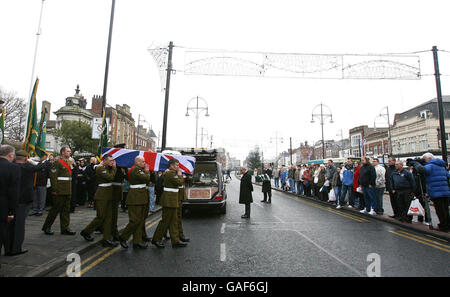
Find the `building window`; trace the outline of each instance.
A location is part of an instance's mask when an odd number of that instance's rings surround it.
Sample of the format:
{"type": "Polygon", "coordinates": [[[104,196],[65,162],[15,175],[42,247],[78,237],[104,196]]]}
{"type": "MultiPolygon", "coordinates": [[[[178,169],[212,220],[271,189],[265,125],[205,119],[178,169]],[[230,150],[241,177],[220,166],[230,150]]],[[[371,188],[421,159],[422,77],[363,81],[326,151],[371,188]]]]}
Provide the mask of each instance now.
{"type": "Polygon", "coordinates": [[[352,135],[351,140],[351,146],[355,147],[356,146],[360,146],[361,135],[359,134],[357,135],[352,135]]]}
{"type": "Polygon", "coordinates": [[[352,151],[352,155],[356,157],[360,157],[361,156],[360,153],[359,149],[353,149],[352,151]]]}
{"type": "Polygon", "coordinates": [[[379,147],[375,146],[373,148],[373,154],[376,155],[378,154],[378,148],[379,147]]]}
{"type": "Polygon", "coordinates": [[[419,137],[420,141],[419,143],[420,147],[421,150],[424,151],[428,150],[428,145],[426,137],[426,135],[423,135],[419,137]]]}

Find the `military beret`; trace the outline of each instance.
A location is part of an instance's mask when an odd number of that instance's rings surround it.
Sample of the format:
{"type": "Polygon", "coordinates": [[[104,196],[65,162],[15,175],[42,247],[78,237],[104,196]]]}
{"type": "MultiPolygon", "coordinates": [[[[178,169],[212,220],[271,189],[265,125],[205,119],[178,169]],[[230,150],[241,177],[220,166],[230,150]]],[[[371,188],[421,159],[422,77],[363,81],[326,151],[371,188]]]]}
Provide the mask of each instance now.
{"type": "Polygon", "coordinates": [[[17,151],[16,152],[16,156],[27,157],[29,156],[27,152],[24,150],[19,150],[17,151]]]}

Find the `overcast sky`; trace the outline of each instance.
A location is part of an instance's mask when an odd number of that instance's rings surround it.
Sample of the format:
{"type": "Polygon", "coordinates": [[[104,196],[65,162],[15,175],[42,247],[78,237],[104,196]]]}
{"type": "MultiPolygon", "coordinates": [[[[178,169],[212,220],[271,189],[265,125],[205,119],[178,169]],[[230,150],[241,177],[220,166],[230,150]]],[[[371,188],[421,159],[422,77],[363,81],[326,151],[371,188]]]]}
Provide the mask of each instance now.
{"type": "MultiPolygon", "coordinates": [[[[146,48],[153,44],[167,44],[172,40],[177,47],[223,49],[262,52],[335,54],[402,53],[429,50],[435,45],[450,52],[449,19],[450,1],[289,1],[193,1],[171,1],[117,0],[116,5],[107,99],[109,105],[128,103],[136,122],[139,112],[153,128],[156,134],[162,130],[164,94],[161,90],[158,68],[146,48]]],[[[321,138],[319,123],[310,124],[313,107],[322,102],[331,108],[334,124],[325,124],[325,138],[339,140],[338,132],[342,129],[346,138],[350,128],[361,125],[373,126],[374,119],[386,105],[392,115],[436,97],[434,76],[425,76],[420,80],[326,80],[242,77],[193,76],[184,74],[185,48],[174,48],[174,68],[181,70],[171,77],[167,146],[195,146],[195,117],[185,117],[187,102],[197,95],[208,101],[210,118],[200,117],[199,126],[213,136],[214,146],[224,146],[233,156],[243,159],[254,145],[261,145],[267,158],[275,155],[275,142],[269,142],[277,134],[284,137],[284,143],[278,145],[278,152],[288,149],[290,136],[296,146],[302,141],[315,142],[321,138]]],[[[92,95],[102,95],[111,0],[45,0],[36,71],[39,78],[38,102],[45,100],[52,102],[52,113],[65,104],[65,97],[72,96],[78,83],[90,109],[92,95]]],[[[16,91],[19,96],[28,97],[32,65],[41,0],[1,0],[0,5],[0,87],[8,91],[16,91]]],[[[421,71],[425,75],[433,73],[432,52],[420,53],[421,71]]],[[[439,52],[441,74],[450,75],[450,54],[439,52]]],[[[442,76],[442,90],[444,95],[449,94],[450,76],[442,76]]],[[[381,118],[376,123],[386,126],[381,118]]]]}

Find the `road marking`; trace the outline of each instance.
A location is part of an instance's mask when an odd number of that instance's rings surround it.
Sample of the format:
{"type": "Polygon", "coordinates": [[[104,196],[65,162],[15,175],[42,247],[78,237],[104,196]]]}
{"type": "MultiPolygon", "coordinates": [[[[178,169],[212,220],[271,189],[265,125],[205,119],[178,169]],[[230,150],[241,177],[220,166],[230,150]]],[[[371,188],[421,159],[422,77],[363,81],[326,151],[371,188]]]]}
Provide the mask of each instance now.
{"type": "Polygon", "coordinates": [[[317,247],[334,259],[345,266],[349,269],[354,272],[360,276],[364,276],[363,274],[358,271],[358,270],[346,263],[341,260],[336,256],[318,244],[302,233],[296,230],[291,230],[297,233],[301,236],[303,237],[317,247]]]}
{"type": "MultiPolygon", "coordinates": [[[[82,262],[81,265],[85,264],[86,263],[92,259],[96,257],[102,253],[107,250],[111,250],[106,253],[101,257],[87,267],[81,271],[80,276],[81,276],[88,271],[110,256],[116,252],[120,249],[120,245],[112,250],[108,247],[105,248],[95,254],[82,262]]],[[[158,217],[153,220],[149,220],[146,224],[147,225],[146,230],[150,229],[153,226],[157,223],[158,223],[161,218],[162,217],[158,217]]],[[[64,274],[59,275],[59,277],[65,277],[67,273],[62,273],[64,274]]],[[[127,242],[131,242],[132,240],[131,239],[127,242]]]]}
{"type": "Polygon", "coordinates": [[[284,221],[279,218],[279,217],[274,215],[274,217],[282,223],[286,223],[284,221]]]}
{"type": "Polygon", "coordinates": [[[433,240],[431,239],[426,238],[412,233],[407,232],[404,230],[396,230],[400,233],[404,233],[403,234],[411,236],[419,239],[422,240],[429,242],[433,244],[447,248],[450,248],[450,246],[433,240]]]}
{"type": "Polygon", "coordinates": [[[436,240],[439,240],[444,242],[448,242],[448,240],[447,240],[433,236],[434,235],[425,234],[425,236],[430,237],[436,240]]]}
{"type": "MultiPolygon", "coordinates": [[[[444,248],[438,245],[432,244],[426,241],[426,239],[421,237],[417,236],[411,234],[411,236],[406,235],[406,234],[394,231],[388,231],[390,232],[397,235],[420,243],[437,249],[450,253],[450,248],[447,247],[447,246],[444,248]]],[[[442,245],[441,243],[440,245],[442,245]]]]}
{"type": "Polygon", "coordinates": [[[225,233],[226,223],[222,223],[221,232],[221,234],[224,234],[225,233]]]}
{"type": "Polygon", "coordinates": [[[263,206],[256,202],[255,203],[256,205],[262,208],[265,208],[263,206]]]}
{"type": "Polygon", "coordinates": [[[226,247],[225,243],[221,243],[220,248],[220,261],[224,262],[226,259],[226,247]]]}

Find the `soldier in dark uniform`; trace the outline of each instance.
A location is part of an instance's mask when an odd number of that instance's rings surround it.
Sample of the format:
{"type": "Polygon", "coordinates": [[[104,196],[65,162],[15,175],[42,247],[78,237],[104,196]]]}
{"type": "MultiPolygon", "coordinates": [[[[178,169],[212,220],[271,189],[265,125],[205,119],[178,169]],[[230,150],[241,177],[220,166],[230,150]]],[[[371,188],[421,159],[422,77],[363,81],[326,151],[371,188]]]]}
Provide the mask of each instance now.
{"type": "Polygon", "coordinates": [[[71,152],[71,149],[67,147],[62,147],[60,151],[61,157],[53,162],[50,172],[50,176],[53,198],[53,205],[46,219],[42,229],[46,235],[53,235],[51,227],[58,214],[60,214],[61,235],[73,235],[77,234],[69,229],[70,219],[70,206],[72,190],[72,184],[71,180],[72,176],[72,170],[69,164],[69,160],[71,152]]]}
{"type": "Polygon", "coordinates": [[[122,201],[123,195],[123,180],[125,176],[124,169],[122,168],[117,168],[117,170],[112,183],[113,190],[112,197],[112,235],[114,240],[119,241],[119,233],[117,224],[118,220],[118,210],[121,199],[122,201]]]}
{"type": "Polygon", "coordinates": [[[148,200],[149,194],[148,189],[148,185],[150,181],[150,177],[149,166],[145,163],[145,159],[141,156],[135,157],[135,166],[129,171],[129,180],[130,186],[127,198],[129,221],[119,238],[121,246],[124,248],[128,248],[127,242],[131,235],[133,235],[133,247],[136,248],[144,249],[148,247],[146,243],[142,243],[143,239],[143,230],[145,230],[145,220],[148,214],[148,200]]]}
{"type": "Polygon", "coordinates": [[[103,238],[102,245],[106,247],[114,247],[118,244],[112,241],[111,229],[113,224],[112,221],[112,214],[113,194],[112,181],[113,181],[117,171],[116,164],[111,155],[107,154],[103,156],[103,163],[96,167],[96,177],[98,184],[97,191],[94,198],[96,205],[97,216],[80,234],[88,241],[93,241],[91,235],[96,229],[100,227],[103,233],[103,238]]]}
{"type": "MultiPolygon", "coordinates": [[[[145,223],[143,225],[143,241],[145,242],[149,242],[152,240],[147,235],[145,223]]],[[[154,172],[150,172],[150,185],[151,183],[155,184],[156,182],[156,173],[154,172]]],[[[150,210],[150,201],[146,206],[146,211],[145,209],[146,217],[147,219],[148,215],[148,214],[150,210]]],[[[150,186],[149,189],[150,191],[150,186]]]]}
{"type": "Polygon", "coordinates": [[[163,248],[165,246],[161,241],[167,229],[169,229],[172,247],[184,247],[188,244],[179,240],[178,228],[177,209],[179,206],[179,187],[183,185],[182,178],[182,173],[179,167],[179,161],[175,159],[171,159],[169,162],[169,170],[164,173],[164,191],[160,201],[163,208],[162,213],[162,219],[159,223],[155,231],[152,241],[152,243],[159,248],[163,248]]]}
{"type": "Polygon", "coordinates": [[[183,185],[179,187],[178,198],[179,203],[179,207],[177,209],[177,216],[178,222],[177,227],[178,225],[179,240],[183,242],[189,242],[190,240],[189,238],[185,237],[183,230],[182,223],[182,204],[184,200],[187,200],[186,190],[185,185],[189,183],[187,181],[188,177],[187,176],[183,176],[183,185]]]}

